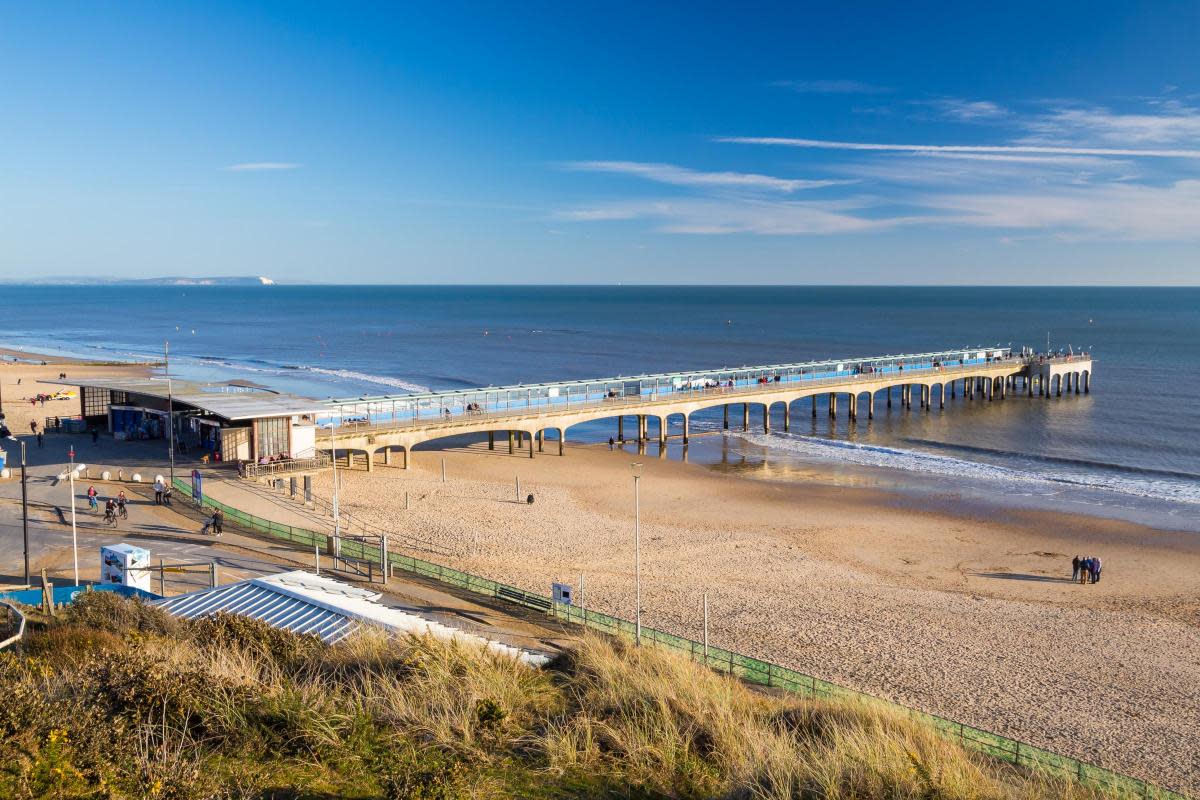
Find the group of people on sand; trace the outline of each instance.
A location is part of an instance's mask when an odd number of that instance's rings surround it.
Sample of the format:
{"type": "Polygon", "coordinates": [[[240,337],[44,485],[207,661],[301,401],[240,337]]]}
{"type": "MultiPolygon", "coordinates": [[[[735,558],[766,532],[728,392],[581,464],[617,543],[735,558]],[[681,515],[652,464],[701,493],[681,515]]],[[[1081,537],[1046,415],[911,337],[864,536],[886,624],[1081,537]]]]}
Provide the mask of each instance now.
{"type": "Polygon", "coordinates": [[[1098,583],[1101,577],[1102,561],[1100,557],[1076,555],[1072,561],[1073,572],[1071,581],[1083,584],[1090,583],[1098,583]]]}

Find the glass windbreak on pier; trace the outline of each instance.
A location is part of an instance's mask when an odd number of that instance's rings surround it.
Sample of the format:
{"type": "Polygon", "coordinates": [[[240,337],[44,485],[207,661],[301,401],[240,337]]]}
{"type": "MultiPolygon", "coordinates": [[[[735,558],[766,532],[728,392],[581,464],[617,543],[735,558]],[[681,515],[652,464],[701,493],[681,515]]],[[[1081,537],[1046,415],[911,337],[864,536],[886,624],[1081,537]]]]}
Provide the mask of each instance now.
{"type": "Polygon", "coordinates": [[[403,425],[476,416],[527,413],[622,401],[652,401],[678,395],[694,395],[708,391],[751,388],[767,384],[793,384],[870,374],[886,375],[934,368],[978,364],[1011,357],[1010,347],[970,348],[937,352],[743,367],[586,380],[446,391],[420,394],[370,396],[329,400],[326,412],[318,415],[318,425],[403,425]]]}

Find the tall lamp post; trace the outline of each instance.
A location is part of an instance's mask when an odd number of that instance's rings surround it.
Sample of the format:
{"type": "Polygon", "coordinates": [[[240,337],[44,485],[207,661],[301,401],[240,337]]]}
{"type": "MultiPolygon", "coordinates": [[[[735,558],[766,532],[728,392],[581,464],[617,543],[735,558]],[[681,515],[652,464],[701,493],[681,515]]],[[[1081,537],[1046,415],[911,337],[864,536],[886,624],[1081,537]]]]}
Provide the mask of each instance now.
{"type": "Polygon", "coordinates": [[[169,457],[169,475],[170,481],[169,486],[174,490],[175,472],[175,455],[173,401],[172,384],[169,369],[169,341],[164,341],[164,371],[166,376],[168,392],[168,435],[169,457]]]}
{"type": "Polygon", "coordinates": [[[634,528],[635,584],[635,643],[640,646],[641,634],[641,593],[640,570],[640,502],[639,483],[643,466],[641,462],[633,462],[631,466],[634,484],[635,524],[634,528]]]}
{"type": "Polygon", "coordinates": [[[75,452],[72,445],[69,449],[69,475],[70,483],[71,505],[72,544],[73,556],[74,578],[75,586],[79,586],[77,543],[76,507],[75,477],[78,470],[74,462],[75,452]]]}
{"type": "Polygon", "coordinates": [[[21,459],[20,463],[21,471],[22,516],[24,559],[24,582],[26,586],[30,586],[30,565],[27,494],[26,475],[26,443],[15,436],[9,435],[9,439],[18,443],[20,447],[21,459]]]}

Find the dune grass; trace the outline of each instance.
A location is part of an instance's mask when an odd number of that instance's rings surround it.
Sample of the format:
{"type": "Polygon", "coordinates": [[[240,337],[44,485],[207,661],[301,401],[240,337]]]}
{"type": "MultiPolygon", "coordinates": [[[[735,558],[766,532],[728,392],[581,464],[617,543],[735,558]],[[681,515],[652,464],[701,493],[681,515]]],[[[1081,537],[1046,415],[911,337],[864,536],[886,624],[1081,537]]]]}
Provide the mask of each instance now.
{"type": "Polygon", "coordinates": [[[761,693],[664,651],[588,635],[548,669],[536,670],[497,654],[429,639],[398,639],[367,631],[333,647],[235,616],[182,623],[134,600],[98,592],[79,599],[62,618],[33,629],[21,653],[0,655],[0,798],[424,798],[428,799],[602,797],[643,798],[824,798],[852,800],[1014,800],[1094,798],[1098,794],[1071,782],[1028,774],[964,750],[932,730],[884,708],[855,701],[813,701],[761,693]]]}

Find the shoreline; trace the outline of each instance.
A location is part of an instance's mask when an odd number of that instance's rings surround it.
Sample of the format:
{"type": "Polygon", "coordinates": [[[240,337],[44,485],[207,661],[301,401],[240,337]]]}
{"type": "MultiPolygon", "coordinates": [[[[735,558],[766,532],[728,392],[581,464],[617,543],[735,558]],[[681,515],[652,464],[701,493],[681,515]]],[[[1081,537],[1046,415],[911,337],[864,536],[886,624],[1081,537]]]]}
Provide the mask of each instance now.
{"type": "MultiPolygon", "coordinates": [[[[1066,512],[1008,511],[958,505],[953,512],[878,489],[784,483],[722,473],[703,466],[641,456],[641,549],[643,624],[699,639],[701,595],[710,594],[710,633],[713,643],[1131,774],[1196,791],[1200,745],[1178,746],[1200,722],[1200,697],[1186,687],[1200,685],[1200,602],[1200,540],[1194,535],[1066,512]],[[1070,559],[1074,554],[1103,556],[1106,568],[1098,585],[1071,584],[1070,559]],[[1078,638],[1095,644],[1070,646],[1078,638]]],[[[633,616],[633,455],[585,445],[569,446],[567,455],[513,456],[478,445],[415,451],[413,470],[340,471],[343,512],[429,539],[454,554],[433,560],[548,596],[552,580],[576,585],[585,575],[584,604],[631,620],[633,616]],[[517,503],[513,484],[516,477],[535,504],[517,503]],[[440,465],[444,457],[449,481],[441,484],[440,465]]],[[[329,474],[315,481],[318,495],[330,497],[329,474]]]]}

